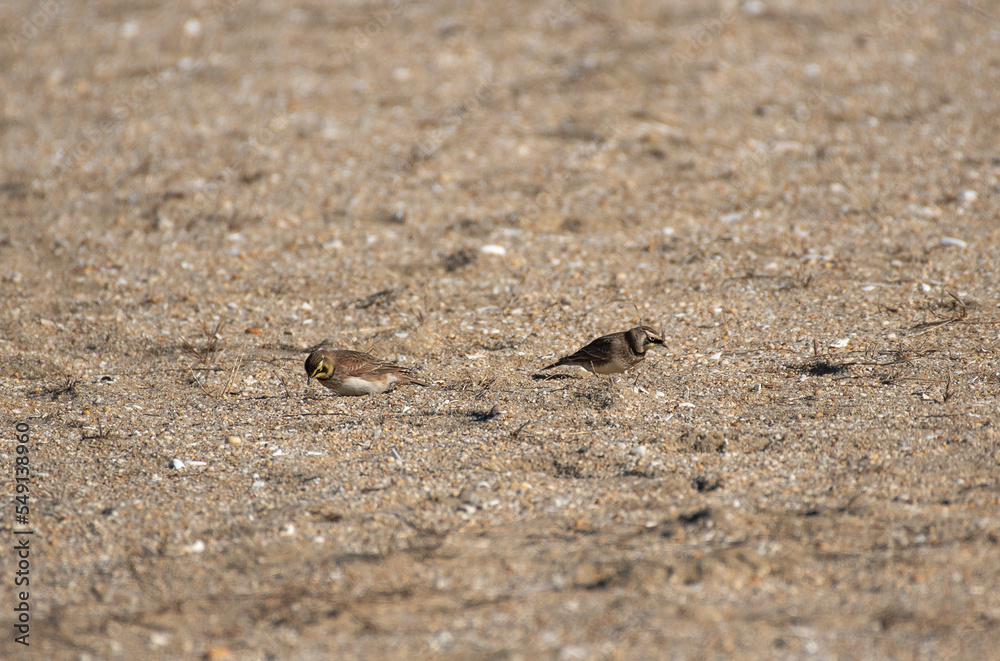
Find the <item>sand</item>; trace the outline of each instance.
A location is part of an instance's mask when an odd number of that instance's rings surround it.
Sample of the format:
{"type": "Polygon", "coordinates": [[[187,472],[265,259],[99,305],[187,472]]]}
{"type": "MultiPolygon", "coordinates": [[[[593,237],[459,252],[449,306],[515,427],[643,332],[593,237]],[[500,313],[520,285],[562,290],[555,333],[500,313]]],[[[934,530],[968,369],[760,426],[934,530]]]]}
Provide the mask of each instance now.
{"type": "Polygon", "coordinates": [[[1000,494],[997,408],[1000,331],[1000,21],[993,5],[979,2],[820,3],[374,2],[191,1],[174,3],[49,1],[0,3],[0,479],[4,488],[0,657],[63,659],[982,659],[1000,647],[1000,494]],[[339,398],[304,377],[306,351],[322,344],[367,351],[415,370],[429,385],[361,398],[339,398]],[[642,323],[661,329],[667,341],[634,372],[612,380],[572,369],[536,371],[595,337],[642,323]],[[19,422],[29,427],[30,648],[16,643],[16,435],[19,422]]]}

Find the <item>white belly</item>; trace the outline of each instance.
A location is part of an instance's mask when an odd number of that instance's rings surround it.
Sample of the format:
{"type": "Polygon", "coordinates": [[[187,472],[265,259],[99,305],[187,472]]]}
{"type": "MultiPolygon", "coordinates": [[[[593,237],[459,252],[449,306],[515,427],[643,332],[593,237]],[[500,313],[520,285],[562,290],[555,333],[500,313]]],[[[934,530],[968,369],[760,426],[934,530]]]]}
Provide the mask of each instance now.
{"type": "Polygon", "coordinates": [[[386,391],[392,383],[398,380],[394,377],[385,380],[379,383],[373,383],[367,380],[355,377],[348,377],[337,387],[336,392],[341,395],[348,396],[360,396],[380,393],[386,391]]]}

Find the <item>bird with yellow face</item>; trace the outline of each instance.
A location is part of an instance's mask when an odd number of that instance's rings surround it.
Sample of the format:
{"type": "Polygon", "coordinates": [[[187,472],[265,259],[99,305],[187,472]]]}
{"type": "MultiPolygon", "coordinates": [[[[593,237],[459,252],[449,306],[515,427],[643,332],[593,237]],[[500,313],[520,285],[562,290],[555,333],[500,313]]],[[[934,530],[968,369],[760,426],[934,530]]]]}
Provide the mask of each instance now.
{"type": "Polygon", "coordinates": [[[341,396],[360,396],[383,393],[399,385],[411,384],[421,386],[428,386],[425,382],[418,380],[410,375],[410,370],[395,364],[380,360],[367,353],[349,350],[318,350],[310,354],[304,363],[308,381],[314,379],[341,396]]]}

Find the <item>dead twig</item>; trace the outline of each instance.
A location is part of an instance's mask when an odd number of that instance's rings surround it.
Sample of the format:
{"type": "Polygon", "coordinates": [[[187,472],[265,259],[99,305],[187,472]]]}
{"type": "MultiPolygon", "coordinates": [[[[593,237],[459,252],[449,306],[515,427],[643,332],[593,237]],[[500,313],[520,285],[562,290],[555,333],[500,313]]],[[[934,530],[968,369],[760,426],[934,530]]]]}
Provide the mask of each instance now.
{"type": "Polygon", "coordinates": [[[952,389],[952,371],[950,367],[949,368],[947,378],[945,382],[945,387],[944,392],[942,396],[942,404],[947,403],[956,393],[952,389]]]}
{"type": "Polygon", "coordinates": [[[527,428],[531,423],[529,420],[521,425],[510,434],[510,439],[513,440],[517,439],[521,432],[527,428]]]}
{"type": "MultiPolygon", "coordinates": [[[[206,389],[205,385],[194,370],[189,367],[188,370],[190,373],[190,377],[193,382],[200,388],[205,395],[211,397],[211,393],[206,389]]],[[[207,381],[207,375],[206,378],[207,381]]]]}
{"type": "Polygon", "coordinates": [[[81,435],[81,441],[92,440],[103,440],[109,438],[111,434],[110,430],[103,427],[102,419],[98,418],[97,420],[96,433],[91,435],[84,432],[81,435]]]}
{"type": "Polygon", "coordinates": [[[225,346],[225,341],[220,335],[228,323],[224,320],[220,320],[210,332],[206,325],[202,324],[202,333],[207,341],[205,345],[200,348],[195,346],[181,335],[181,342],[183,351],[206,366],[210,366],[218,358],[225,346]]]}
{"type": "Polygon", "coordinates": [[[945,316],[933,311],[930,311],[938,320],[917,324],[906,331],[907,336],[916,336],[931,332],[952,324],[965,321],[968,313],[966,304],[958,296],[951,292],[946,292],[955,302],[958,306],[955,314],[945,316]]]}
{"type": "Polygon", "coordinates": [[[356,309],[366,309],[373,306],[380,305],[384,302],[390,301],[395,295],[395,291],[390,288],[373,293],[364,298],[358,299],[343,306],[344,308],[349,307],[353,304],[356,309]]]}
{"type": "Polygon", "coordinates": [[[230,394],[230,389],[235,379],[238,370],[242,363],[243,355],[241,354],[236,360],[230,373],[222,392],[222,396],[224,397],[230,394]]]}
{"type": "Polygon", "coordinates": [[[316,416],[353,416],[354,414],[342,412],[303,412],[305,413],[286,414],[282,415],[282,418],[292,418],[316,416]]]}
{"type": "Polygon", "coordinates": [[[285,393],[286,399],[291,397],[290,391],[284,378],[280,373],[274,372],[272,370],[272,374],[274,374],[283,387],[285,393]]]}
{"type": "Polygon", "coordinates": [[[50,396],[53,402],[57,400],[65,394],[75,398],[78,394],[76,389],[79,382],[77,378],[73,377],[68,377],[63,383],[58,386],[46,389],[43,393],[50,396]]]}
{"type": "Polygon", "coordinates": [[[203,346],[197,346],[182,336],[181,342],[184,352],[201,364],[201,367],[187,367],[192,380],[207,397],[226,397],[232,393],[237,374],[243,362],[244,357],[241,353],[228,371],[228,375],[224,384],[217,394],[207,388],[208,372],[215,371],[223,372],[227,371],[220,365],[216,364],[225,348],[226,340],[222,337],[222,333],[228,323],[224,320],[219,320],[211,330],[206,324],[202,323],[202,333],[206,341],[203,346]]]}

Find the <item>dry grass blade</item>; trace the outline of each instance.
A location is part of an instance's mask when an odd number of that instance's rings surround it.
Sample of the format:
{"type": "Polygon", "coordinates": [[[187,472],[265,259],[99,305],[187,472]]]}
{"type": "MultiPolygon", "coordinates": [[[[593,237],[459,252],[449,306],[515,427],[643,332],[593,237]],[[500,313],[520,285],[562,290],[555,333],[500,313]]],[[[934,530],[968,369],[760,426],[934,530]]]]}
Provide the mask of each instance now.
{"type": "Polygon", "coordinates": [[[286,398],[290,398],[291,394],[286,381],[283,376],[279,373],[272,370],[272,373],[276,378],[282,386],[284,390],[286,398]]]}
{"type": "Polygon", "coordinates": [[[952,371],[949,367],[946,381],[945,379],[944,390],[942,397],[942,404],[946,403],[956,395],[956,391],[952,389],[953,384],[952,371]]]}
{"type": "Polygon", "coordinates": [[[202,333],[207,341],[204,346],[199,348],[195,346],[185,338],[181,336],[181,343],[183,351],[206,366],[211,365],[221,353],[225,346],[225,341],[221,335],[228,322],[220,320],[211,331],[206,325],[202,324],[202,333]]]}
{"type": "Polygon", "coordinates": [[[195,383],[202,391],[205,395],[211,397],[212,395],[206,388],[202,378],[199,378],[199,374],[195,372],[192,368],[188,368],[190,375],[191,382],[195,383]]]}
{"type": "Polygon", "coordinates": [[[74,377],[68,377],[62,384],[45,390],[44,392],[51,397],[52,401],[56,401],[63,395],[68,395],[71,397],[76,397],[78,393],[77,391],[78,379],[74,377]]]}
{"type": "Polygon", "coordinates": [[[243,357],[241,354],[234,363],[221,394],[225,397],[230,394],[231,388],[235,380],[238,371],[242,363],[243,357]]]}
{"type": "Polygon", "coordinates": [[[531,423],[531,421],[527,421],[522,424],[517,428],[510,433],[510,438],[513,440],[518,438],[521,434],[531,423]]]}
{"type": "Polygon", "coordinates": [[[373,293],[368,296],[354,301],[344,306],[345,307],[352,305],[357,309],[366,309],[373,306],[381,305],[382,303],[391,301],[395,295],[395,291],[390,288],[373,293]]]}
{"type": "Polygon", "coordinates": [[[181,337],[181,344],[185,353],[202,365],[198,367],[188,367],[192,382],[198,386],[204,394],[210,397],[220,396],[225,397],[233,393],[233,388],[238,371],[242,365],[243,355],[239,356],[228,371],[228,375],[223,387],[215,393],[207,387],[209,373],[215,371],[226,371],[220,366],[215,366],[226,345],[226,340],[222,337],[222,333],[228,323],[221,319],[214,327],[209,328],[206,324],[202,323],[202,331],[205,341],[202,346],[196,346],[185,338],[181,337]]]}
{"type": "Polygon", "coordinates": [[[906,335],[911,336],[921,335],[941,328],[954,323],[965,321],[968,313],[967,305],[958,296],[951,292],[947,292],[949,296],[957,305],[955,313],[951,315],[946,316],[932,311],[932,314],[938,318],[937,320],[918,324],[912,327],[906,331],[906,335]]]}
{"type": "Polygon", "coordinates": [[[475,380],[475,389],[474,400],[482,400],[498,379],[498,375],[491,374],[475,380]]]}
{"type": "Polygon", "coordinates": [[[85,429],[92,429],[96,431],[92,434],[85,432],[81,434],[81,441],[92,440],[104,440],[110,438],[111,432],[109,428],[105,428],[102,420],[98,417],[96,427],[85,427],[85,429]]]}

